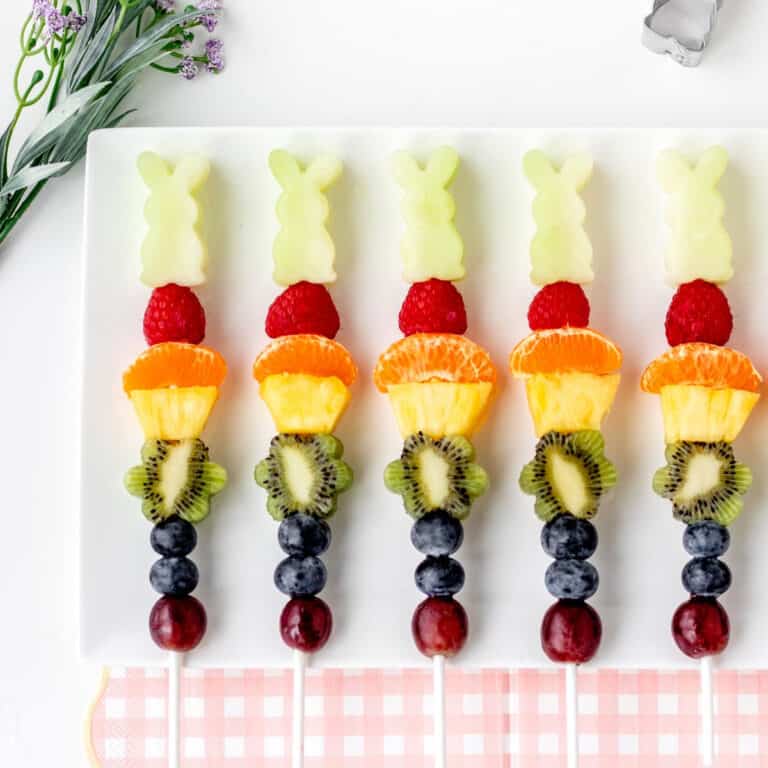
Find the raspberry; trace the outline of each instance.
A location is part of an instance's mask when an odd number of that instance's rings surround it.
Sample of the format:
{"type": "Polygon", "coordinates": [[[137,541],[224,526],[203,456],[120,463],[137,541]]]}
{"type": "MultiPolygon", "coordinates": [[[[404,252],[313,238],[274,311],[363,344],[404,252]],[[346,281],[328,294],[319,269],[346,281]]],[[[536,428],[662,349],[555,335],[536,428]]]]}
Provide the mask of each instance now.
{"type": "Polygon", "coordinates": [[[150,346],[167,341],[185,342],[195,344],[202,342],[205,334],[205,312],[194,292],[189,288],[170,283],[153,291],[144,315],[143,328],[145,339],[150,346]]]}
{"type": "Polygon", "coordinates": [[[266,333],[270,338],[304,333],[321,335],[333,339],[339,331],[340,321],[338,313],[329,292],[323,285],[302,281],[291,286],[276,298],[268,310],[266,321],[266,333]]]}
{"type": "Polygon", "coordinates": [[[665,329],[668,342],[671,346],[692,342],[704,342],[721,346],[726,344],[731,334],[733,326],[733,319],[727,298],[718,286],[703,280],[698,279],[692,282],[680,285],[673,298],[666,316],[665,329]]]}
{"type": "Polygon", "coordinates": [[[538,292],[532,301],[528,311],[528,318],[529,326],[532,331],[565,327],[585,327],[589,324],[590,308],[588,300],[581,286],[574,283],[560,281],[547,285],[538,292]]]}
{"type": "Polygon", "coordinates": [[[407,336],[415,333],[426,332],[440,332],[462,334],[467,331],[467,318],[464,304],[461,294],[455,286],[450,282],[433,278],[427,281],[414,283],[410,288],[402,305],[399,315],[399,327],[403,334],[407,336]]]}

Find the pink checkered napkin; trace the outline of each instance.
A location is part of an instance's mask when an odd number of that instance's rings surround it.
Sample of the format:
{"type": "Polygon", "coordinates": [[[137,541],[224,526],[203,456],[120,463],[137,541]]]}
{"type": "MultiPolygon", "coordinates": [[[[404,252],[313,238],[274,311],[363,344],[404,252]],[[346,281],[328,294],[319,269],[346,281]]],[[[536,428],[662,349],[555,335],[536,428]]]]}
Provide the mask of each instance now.
{"type": "MultiPolygon", "coordinates": [[[[307,680],[305,765],[309,768],[431,768],[431,673],[427,670],[309,671],[307,680]]],[[[698,672],[625,672],[618,670],[591,671],[587,668],[579,672],[581,768],[699,768],[698,748],[698,672]]],[[[448,668],[446,684],[450,764],[464,768],[562,768],[564,764],[564,676],[562,670],[486,670],[469,672],[448,668]]],[[[227,670],[185,671],[182,687],[181,753],[184,768],[283,768],[290,763],[291,671],[227,670]]],[[[94,712],[91,731],[92,747],[102,768],[165,768],[166,684],[164,671],[112,668],[108,684],[94,712]]],[[[768,672],[718,672],[715,677],[718,768],[758,768],[768,763],[768,713],[768,672]]]]}

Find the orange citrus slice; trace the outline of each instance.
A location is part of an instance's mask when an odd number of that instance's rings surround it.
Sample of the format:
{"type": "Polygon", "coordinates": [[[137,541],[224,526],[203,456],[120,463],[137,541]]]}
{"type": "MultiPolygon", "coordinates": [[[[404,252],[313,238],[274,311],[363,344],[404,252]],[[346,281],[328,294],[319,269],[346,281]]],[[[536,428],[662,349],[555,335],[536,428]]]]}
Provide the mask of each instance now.
{"type": "Polygon", "coordinates": [[[512,373],[521,376],[544,373],[584,372],[601,375],[615,373],[620,369],[622,361],[622,352],[610,339],[591,329],[566,327],[539,331],[532,333],[517,344],[511,353],[509,363],[512,373]]]}
{"type": "Polygon", "coordinates": [[[172,387],[219,386],[226,375],[227,367],[224,359],[217,351],[204,346],[178,342],[165,342],[151,347],[141,354],[123,375],[123,387],[126,392],[172,387]]]}
{"type": "Polygon", "coordinates": [[[387,392],[389,385],[435,381],[458,382],[495,382],[496,370],[488,354],[483,348],[461,335],[442,333],[416,333],[408,336],[394,343],[380,356],[374,371],[374,382],[380,391],[387,392]]]}
{"type": "Polygon", "coordinates": [[[324,336],[313,334],[294,334],[280,337],[271,342],[257,357],[253,365],[253,376],[259,382],[273,374],[287,373],[308,374],[320,377],[335,376],[348,386],[356,380],[357,370],[350,354],[342,345],[324,336]]]}
{"type": "Polygon", "coordinates": [[[640,378],[642,391],[658,394],[665,385],[696,385],[714,388],[731,388],[754,392],[759,390],[762,379],[749,358],[744,354],[732,349],[701,342],[695,342],[675,346],[649,364],[640,378]]]}

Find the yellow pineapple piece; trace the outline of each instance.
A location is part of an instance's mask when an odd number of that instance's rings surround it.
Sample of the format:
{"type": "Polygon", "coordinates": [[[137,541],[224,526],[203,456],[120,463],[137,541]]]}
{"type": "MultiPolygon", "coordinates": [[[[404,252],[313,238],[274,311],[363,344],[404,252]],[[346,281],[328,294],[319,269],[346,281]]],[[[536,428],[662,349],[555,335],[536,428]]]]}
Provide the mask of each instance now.
{"type": "Polygon", "coordinates": [[[131,391],[130,396],[142,427],[146,439],[179,440],[198,437],[202,433],[210,413],[218,397],[218,386],[194,386],[192,387],[175,387],[151,389],[147,390],[137,389],[131,391]]]}
{"type": "Polygon", "coordinates": [[[470,436],[481,421],[492,392],[492,382],[457,383],[456,382],[426,382],[396,384],[388,386],[388,394],[401,434],[406,437],[420,431],[434,438],[450,435],[470,436]]]}
{"type": "Polygon", "coordinates": [[[550,431],[556,431],[566,433],[584,430],[600,430],[602,420],[609,411],[614,399],[620,378],[619,374],[602,375],[580,372],[535,374],[526,379],[526,392],[530,411],[537,436],[541,436],[550,431]]]}
{"type": "Polygon", "coordinates": [[[271,374],[260,382],[260,394],[269,409],[278,432],[303,434],[318,433],[332,433],[350,398],[349,390],[341,380],[334,376],[319,377],[314,375],[293,373],[271,374]]]}
{"type": "Polygon", "coordinates": [[[716,442],[721,441],[732,442],[742,429],[759,398],[759,394],[744,390],[729,388],[718,389],[697,385],[668,385],[661,388],[660,392],[665,431],[665,440],[667,444],[682,441],[716,442]]]}

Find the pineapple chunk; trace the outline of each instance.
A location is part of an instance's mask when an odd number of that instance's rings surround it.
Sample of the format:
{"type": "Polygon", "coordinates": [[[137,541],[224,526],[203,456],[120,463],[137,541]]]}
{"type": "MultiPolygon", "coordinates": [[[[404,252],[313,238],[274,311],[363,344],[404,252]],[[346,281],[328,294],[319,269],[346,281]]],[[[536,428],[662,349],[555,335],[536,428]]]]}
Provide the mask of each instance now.
{"type": "Polygon", "coordinates": [[[350,398],[349,390],[339,378],[332,376],[320,377],[307,374],[284,373],[267,376],[260,384],[260,394],[269,409],[278,432],[299,434],[332,433],[350,398]]]}
{"type": "Polygon", "coordinates": [[[388,391],[389,397],[401,433],[405,438],[420,431],[433,438],[449,435],[470,436],[481,421],[492,392],[492,383],[488,382],[456,383],[435,381],[389,385],[388,391]]]}
{"type": "Polygon", "coordinates": [[[583,430],[600,430],[602,420],[612,405],[620,379],[619,374],[603,375],[579,372],[562,373],[535,374],[526,379],[526,393],[537,436],[540,437],[550,431],[565,433],[575,432],[583,430]]]}
{"type": "Polygon", "coordinates": [[[759,398],[759,394],[743,390],[728,388],[718,389],[697,385],[669,385],[661,388],[660,392],[665,431],[665,440],[667,444],[683,441],[717,442],[721,441],[732,442],[738,435],[759,398]]]}
{"type": "Polygon", "coordinates": [[[145,390],[137,389],[130,392],[130,396],[142,427],[146,439],[179,440],[199,437],[204,428],[210,413],[218,397],[218,386],[196,386],[194,387],[174,387],[145,390]]]}

